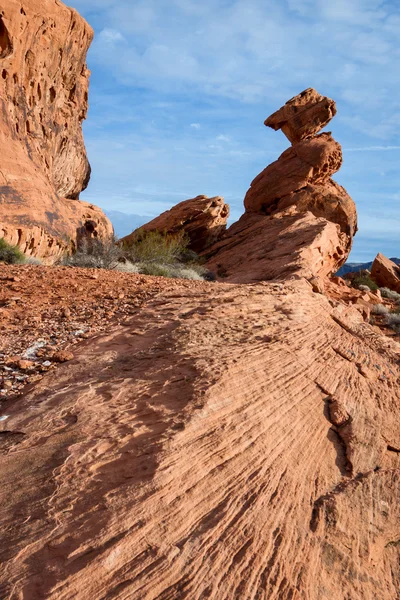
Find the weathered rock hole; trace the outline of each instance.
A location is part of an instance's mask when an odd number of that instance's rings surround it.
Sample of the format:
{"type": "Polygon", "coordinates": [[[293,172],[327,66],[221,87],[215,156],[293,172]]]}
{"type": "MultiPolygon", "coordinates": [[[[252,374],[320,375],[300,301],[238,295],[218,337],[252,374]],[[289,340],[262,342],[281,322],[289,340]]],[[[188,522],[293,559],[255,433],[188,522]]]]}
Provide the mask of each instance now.
{"type": "Polygon", "coordinates": [[[56,91],[54,87],[51,87],[49,91],[49,95],[50,103],[53,103],[56,97],[56,91]]]}
{"type": "Polygon", "coordinates": [[[38,83],[37,88],[37,94],[40,101],[42,97],[42,95],[40,83],[38,83]]]}
{"type": "Polygon", "coordinates": [[[16,73],[14,73],[13,76],[13,80],[15,85],[18,84],[18,77],[16,73]]]}
{"type": "Polygon", "coordinates": [[[16,131],[19,135],[19,125],[17,122],[15,125],[16,131]]]}
{"type": "Polygon", "coordinates": [[[76,24],[75,20],[72,24],[71,29],[71,33],[74,29],[76,24]]]}
{"type": "Polygon", "coordinates": [[[23,7],[21,7],[20,12],[22,15],[26,16],[26,13],[23,7]]]}
{"type": "Polygon", "coordinates": [[[31,129],[29,120],[27,120],[26,123],[26,131],[29,135],[31,133],[31,129]]]}
{"type": "Polygon", "coordinates": [[[5,79],[6,79],[8,74],[6,70],[4,68],[2,71],[2,78],[5,79]]]}
{"type": "Polygon", "coordinates": [[[7,29],[5,25],[2,17],[0,15],[0,58],[6,58],[12,53],[13,49],[12,42],[7,29]]]}
{"type": "Polygon", "coordinates": [[[70,91],[69,96],[69,100],[70,102],[74,102],[75,98],[76,90],[76,84],[75,84],[70,91]]]}

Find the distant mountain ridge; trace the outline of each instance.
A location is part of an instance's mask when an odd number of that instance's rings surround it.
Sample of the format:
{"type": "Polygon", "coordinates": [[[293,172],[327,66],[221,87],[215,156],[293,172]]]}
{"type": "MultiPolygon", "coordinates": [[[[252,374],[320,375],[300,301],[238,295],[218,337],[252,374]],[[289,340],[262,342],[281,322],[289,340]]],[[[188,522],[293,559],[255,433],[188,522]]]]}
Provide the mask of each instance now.
{"type": "Polygon", "coordinates": [[[140,227],[149,221],[152,218],[140,215],[124,213],[119,211],[105,210],[105,213],[112,223],[114,230],[115,234],[119,239],[131,233],[136,229],[140,227]]]}
{"type": "MultiPolygon", "coordinates": [[[[362,270],[371,270],[373,261],[363,263],[351,263],[347,262],[337,271],[336,275],[342,277],[348,273],[352,272],[356,272],[362,270]]],[[[400,266],[400,258],[390,258],[390,260],[394,262],[400,266]]]]}

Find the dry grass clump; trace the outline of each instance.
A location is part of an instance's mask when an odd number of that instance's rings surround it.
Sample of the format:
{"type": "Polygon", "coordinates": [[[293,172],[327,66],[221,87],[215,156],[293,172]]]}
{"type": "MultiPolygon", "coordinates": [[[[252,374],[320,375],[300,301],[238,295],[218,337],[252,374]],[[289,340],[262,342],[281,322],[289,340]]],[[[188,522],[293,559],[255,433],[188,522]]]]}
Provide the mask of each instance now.
{"type": "Polygon", "coordinates": [[[376,304],[375,306],[374,304],[371,310],[372,313],[378,315],[384,315],[388,313],[389,313],[389,308],[386,306],[382,304],[376,304]]]}
{"type": "Polygon", "coordinates": [[[382,297],[387,298],[393,300],[397,302],[400,302],[400,294],[395,291],[388,289],[390,288],[382,287],[380,290],[382,297]]]}
{"type": "Polygon", "coordinates": [[[395,331],[400,334],[400,314],[395,312],[391,313],[387,314],[385,318],[385,323],[395,331]]]}
{"type": "Polygon", "coordinates": [[[122,259],[123,253],[121,249],[116,243],[116,239],[111,239],[107,241],[102,241],[96,238],[82,240],[78,249],[74,254],[63,257],[58,263],[64,266],[68,266],[86,268],[97,268],[112,269],[116,267],[120,259],[122,259]]]}

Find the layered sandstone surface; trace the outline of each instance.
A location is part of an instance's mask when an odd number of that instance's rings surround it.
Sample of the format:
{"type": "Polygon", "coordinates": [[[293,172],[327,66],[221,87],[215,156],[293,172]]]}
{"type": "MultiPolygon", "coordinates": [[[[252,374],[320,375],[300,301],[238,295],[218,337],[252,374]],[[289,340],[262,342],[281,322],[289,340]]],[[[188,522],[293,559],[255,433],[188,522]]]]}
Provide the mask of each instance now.
{"type": "MultiPolygon", "coordinates": [[[[399,512],[400,454],[399,417],[400,345],[364,324],[358,312],[315,292],[305,280],[247,285],[172,281],[150,278],[146,300],[135,276],[101,274],[111,293],[123,286],[126,297],[140,296],[140,304],[125,321],[75,346],[73,359],[31,386],[22,397],[2,403],[0,427],[0,534],[0,597],[6,599],[91,599],[162,600],[171,599],[212,600],[394,600],[399,588],[400,517],[399,512]]],[[[87,272],[77,271],[73,281],[87,287],[87,272]]],[[[23,269],[12,268],[16,276],[23,277],[23,269]]]]}
{"type": "Polygon", "coordinates": [[[294,144],[274,162],[263,170],[252,182],[244,200],[245,213],[238,222],[231,226],[221,240],[205,253],[209,268],[227,281],[244,283],[275,279],[286,279],[290,277],[324,278],[337,271],[348,257],[357,228],[357,216],[355,204],[344,188],[331,179],[332,175],[339,170],[342,164],[342,152],[340,144],[333,139],[330,133],[318,133],[336,113],[336,106],[333,101],[322,96],[310,88],[292,99],[265,121],[276,130],[281,129],[294,144]],[[289,122],[291,130],[289,135],[287,128],[289,122]]]}
{"type": "MultiPolygon", "coordinates": [[[[183,231],[187,234],[190,241],[189,248],[196,252],[201,252],[219,240],[225,232],[226,228],[227,220],[229,216],[229,205],[225,203],[224,199],[218,196],[210,198],[204,195],[200,195],[195,198],[186,200],[176,205],[171,209],[165,212],[140,228],[141,232],[157,231],[172,234],[183,231]]],[[[136,232],[134,232],[120,241],[128,245],[134,241],[136,232]]]]}
{"type": "Polygon", "coordinates": [[[86,54],[93,36],[92,30],[76,11],[55,0],[44,0],[39,3],[34,0],[5,0],[0,7],[0,109],[2,116],[0,124],[0,235],[13,244],[18,244],[26,254],[46,258],[55,257],[74,245],[77,230],[88,220],[96,221],[98,236],[112,235],[111,224],[100,209],[88,203],[79,201],[79,194],[88,184],[90,172],[82,135],[82,123],[87,113],[89,72],[86,66],[86,54]]]}

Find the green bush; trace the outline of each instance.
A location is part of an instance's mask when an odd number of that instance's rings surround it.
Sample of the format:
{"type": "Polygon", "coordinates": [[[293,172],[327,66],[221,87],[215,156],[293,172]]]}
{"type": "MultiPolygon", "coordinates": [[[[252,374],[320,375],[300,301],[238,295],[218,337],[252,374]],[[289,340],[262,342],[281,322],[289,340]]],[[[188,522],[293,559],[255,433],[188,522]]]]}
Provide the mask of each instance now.
{"type": "Polygon", "coordinates": [[[359,289],[360,286],[364,286],[368,287],[371,291],[374,291],[378,290],[378,285],[367,275],[357,275],[352,281],[352,286],[355,288],[359,289]]]}
{"type": "Polygon", "coordinates": [[[188,250],[187,249],[190,240],[185,232],[181,232],[174,234],[162,233],[158,231],[154,231],[146,232],[140,229],[136,233],[132,245],[124,247],[125,253],[129,260],[135,263],[144,263],[173,264],[177,262],[181,262],[183,257],[188,250]]]}
{"type": "Polygon", "coordinates": [[[25,262],[25,256],[20,249],[16,246],[11,245],[4,240],[4,238],[0,238],[0,262],[3,262],[7,264],[21,264],[25,262]]]}

